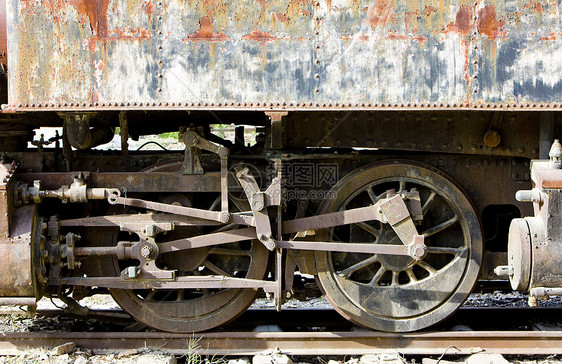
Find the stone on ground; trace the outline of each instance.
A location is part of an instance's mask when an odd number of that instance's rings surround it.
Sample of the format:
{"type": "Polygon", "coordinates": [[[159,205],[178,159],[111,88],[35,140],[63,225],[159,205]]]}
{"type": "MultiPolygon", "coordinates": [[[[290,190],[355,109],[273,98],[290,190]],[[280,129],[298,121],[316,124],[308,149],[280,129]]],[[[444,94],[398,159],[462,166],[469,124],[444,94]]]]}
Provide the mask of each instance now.
{"type": "Polygon", "coordinates": [[[74,361],[74,364],[90,364],[90,360],[84,357],[80,356],[74,361]]]}
{"type": "Polygon", "coordinates": [[[252,360],[252,364],[294,364],[292,360],[288,356],[283,354],[278,351],[272,352],[266,352],[255,355],[252,360]]]}
{"type": "Polygon", "coordinates": [[[51,350],[50,353],[52,355],[62,355],[71,353],[75,351],[77,347],[75,343],[74,342],[70,342],[56,347],[51,350]]]}
{"type": "Polygon", "coordinates": [[[465,363],[468,364],[509,364],[509,362],[500,354],[477,353],[472,355],[466,359],[465,363]]]}
{"type": "Polygon", "coordinates": [[[404,364],[403,359],[397,354],[370,354],[368,355],[363,355],[360,360],[360,364],[404,364]]]}
{"type": "Polygon", "coordinates": [[[160,355],[152,354],[146,354],[139,356],[137,360],[137,364],[176,364],[177,362],[176,358],[173,356],[160,355]]]}
{"type": "Polygon", "coordinates": [[[228,363],[229,364],[250,364],[250,360],[248,358],[244,357],[245,358],[233,359],[229,360],[228,363]]]}

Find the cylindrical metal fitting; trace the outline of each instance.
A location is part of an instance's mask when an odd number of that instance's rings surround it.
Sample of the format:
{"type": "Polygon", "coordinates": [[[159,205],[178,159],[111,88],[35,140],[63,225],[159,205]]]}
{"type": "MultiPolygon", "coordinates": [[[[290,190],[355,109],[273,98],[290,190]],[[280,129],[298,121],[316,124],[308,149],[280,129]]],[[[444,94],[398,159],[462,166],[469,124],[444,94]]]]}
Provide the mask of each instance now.
{"type": "Polygon", "coordinates": [[[1,297],[0,300],[0,306],[32,306],[36,305],[36,301],[37,302],[35,297],[1,297]]]}

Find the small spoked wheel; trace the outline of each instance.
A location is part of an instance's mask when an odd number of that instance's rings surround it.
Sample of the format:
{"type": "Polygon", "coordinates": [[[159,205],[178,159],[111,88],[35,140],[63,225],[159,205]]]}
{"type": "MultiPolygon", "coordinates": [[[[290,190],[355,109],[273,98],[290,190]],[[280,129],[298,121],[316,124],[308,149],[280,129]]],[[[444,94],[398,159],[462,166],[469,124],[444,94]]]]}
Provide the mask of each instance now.
{"type": "MultiPolygon", "coordinates": [[[[399,193],[419,191],[424,219],[416,223],[417,232],[425,237],[427,255],[420,261],[408,256],[329,252],[315,252],[315,264],[318,272],[317,279],[328,300],[339,313],[356,324],[377,330],[392,332],[406,332],[422,329],[443,320],[456,310],[466,299],[476,283],[480,267],[483,247],[481,227],[477,214],[467,196],[445,175],[429,166],[409,161],[372,164],[350,174],[334,187],[333,198],[325,201],[320,208],[321,213],[347,210],[371,205],[388,195],[388,191],[399,193]]],[[[323,229],[317,233],[317,241],[332,241],[399,245],[403,244],[390,225],[374,221],[323,229]]]]}

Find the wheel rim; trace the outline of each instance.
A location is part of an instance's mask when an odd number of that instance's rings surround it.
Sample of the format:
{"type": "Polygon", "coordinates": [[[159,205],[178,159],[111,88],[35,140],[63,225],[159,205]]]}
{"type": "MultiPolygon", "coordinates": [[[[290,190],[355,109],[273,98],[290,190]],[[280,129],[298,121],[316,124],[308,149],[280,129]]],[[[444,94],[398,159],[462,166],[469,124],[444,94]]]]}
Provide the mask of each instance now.
{"type": "MultiPolygon", "coordinates": [[[[190,332],[203,331],[226,324],[242,314],[255,300],[257,289],[212,289],[190,290],[134,290],[112,289],[111,294],[117,303],[137,320],[156,329],[172,332],[190,332]]],[[[164,269],[178,269],[176,276],[205,275],[226,275],[234,277],[252,279],[264,279],[267,269],[269,255],[267,249],[258,240],[249,240],[207,248],[201,248],[176,254],[165,255],[157,260],[157,265],[164,269]]],[[[128,265],[135,264],[130,262],[120,262],[115,258],[102,259],[102,271],[104,276],[119,276],[121,271],[128,265]]],[[[200,234],[235,229],[236,225],[231,224],[217,230],[207,231],[196,231],[192,228],[175,235],[168,235],[167,241],[200,234]]],[[[173,171],[177,169],[177,162],[150,167],[150,171],[173,171]]],[[[231,212],[247,210],[245,201],[230,199],[231,212]]],[[[220,195],[207,206],[212,210],[220,207],[220,195]]],[[[114,246],[117,240],[116,231],[112,240],[114,246]]]]}
{"type": "MultiPolygon", "coordinates": [[[[334,187],[335,198],[325,201],[320,208],[320,212],[338,211],[371,205],[386,195],[386,191],[392,189],[399,193],[416,187],[420,195],[425,217],[417,225],[418,233],[426,235],[425,242],[428,247],[428,255],[418,262],[411,257],[346,253],[315,252],[315,261],[319,283],[333,307],[347,318],[357,324],[378,330],[400,332],[422,329],[446,318],[462,304],[472,289],[477,279],[482,256],[482,234],[478,218],[471,203],[463,192],[450,180],[437,170],[423,164],[398,162],[371,165],[345,178],[334,187]]],[[[317,235],[317,241],[368,242],[386,244],[402,244],[390,226],[374,221],[322,230],[317,235]]]]}

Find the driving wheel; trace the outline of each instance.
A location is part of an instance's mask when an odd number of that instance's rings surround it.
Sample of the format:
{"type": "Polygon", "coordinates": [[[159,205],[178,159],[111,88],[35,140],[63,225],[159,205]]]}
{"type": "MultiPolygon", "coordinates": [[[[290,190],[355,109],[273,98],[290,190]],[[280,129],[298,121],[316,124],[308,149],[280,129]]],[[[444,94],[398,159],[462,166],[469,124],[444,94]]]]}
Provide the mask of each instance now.
{"type": "MultiPolygon", "coordinates": [[[[408,256],[330,252],[317,251],[314,255],[318,281],[327,299],[337,311],[352,322],[372,329],[393,332],[405,332],[417,330],[430,326],[446,318],[464,302],[476,282],[481,262],[483,243],[480,223],[474,208],[465,193],[441,172],[429,166],[415,162],[389,162],[370,165],[350,174],[336,185],[330,199],[326,199],[320,207],[320,213],[340,211],[372,205],[386,196],[388,192],[401,194],[407,191],[418,191],[421,199],[423,220],[416,222],[417,232],[425,237],[427,255],[420,261],[408,256]]],[[[399,245],[403,244],[390,225],[375,221],[370,221],[327,229],[317,232],[317,241],[355,242],[399,245]]]]}
{"type": "MultiPolygon", "coordinates": [[[[111,294],[118,304],[138,321],[159,330],[181,333],[203,331],[226,324],[240,315],[253,303],[257,294],[256,289],[202,289],[141,290],[112,289],[111,294]]],[[[264,279],[267,273],[269,254],[266,248],[257,239],[164,254],[155,260],[160,269],[175,270],[177,276],[222,276],[251,279],[264,279]]],[[[160,202],[185,206],[194,206],[210,210],[220,210],[220,195],[194,194],[189,198],[182,194],[161,195],[160,202]]],[[[221,227],[191,227],[177,228],[164,236],[164,242],[198,235],[237,229],[237,224],[228,224],[221,227]]],[[[120,261],[113,257],[105,257],[101,261],[103,276],[119,276],[121,271],[131,265],[137,265],[138,261],[120,261]]],[[[229,202],[231,212],[249,211],[246,201],[231,198],[229,202]]],[[[149,169],[149,171],[177,171],[179,163],[165,163],[149,169]]],[[[112,236],[103,239],[111,242],[116,245],[118,231],[114,231],[112,236]]],[[[105,235],[111,234],[106,230],[105,235]]]]}

